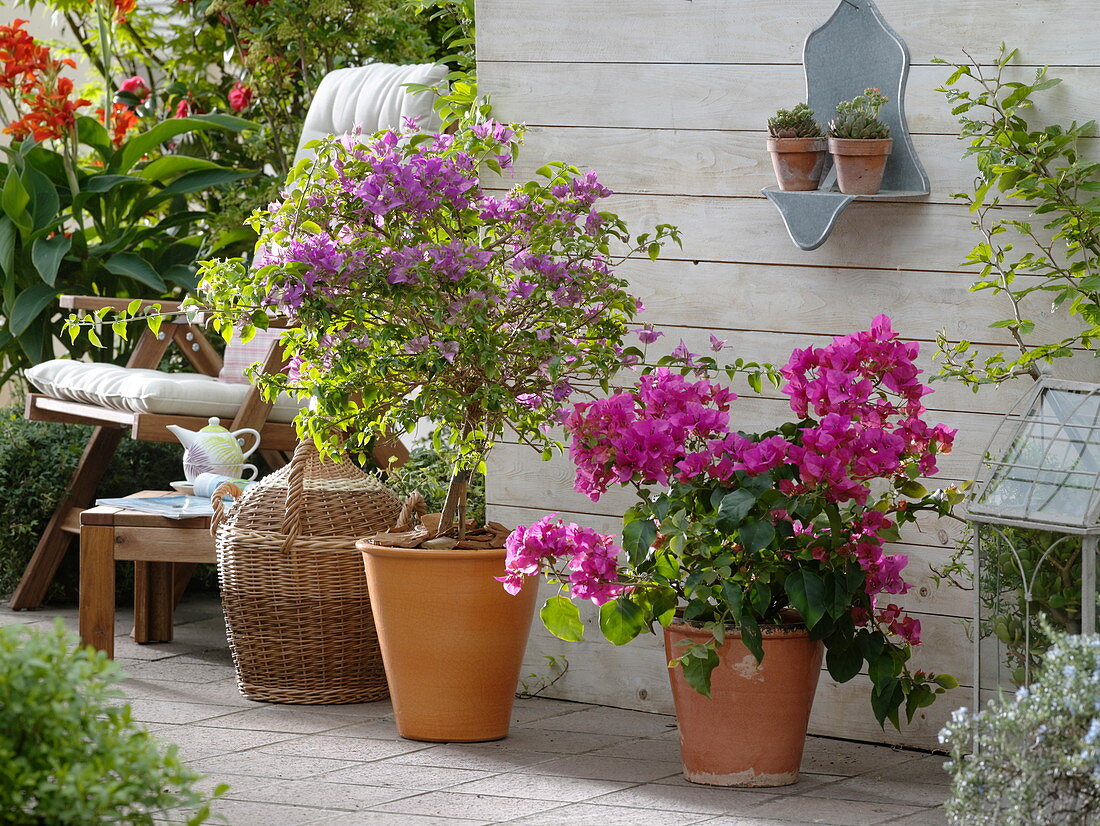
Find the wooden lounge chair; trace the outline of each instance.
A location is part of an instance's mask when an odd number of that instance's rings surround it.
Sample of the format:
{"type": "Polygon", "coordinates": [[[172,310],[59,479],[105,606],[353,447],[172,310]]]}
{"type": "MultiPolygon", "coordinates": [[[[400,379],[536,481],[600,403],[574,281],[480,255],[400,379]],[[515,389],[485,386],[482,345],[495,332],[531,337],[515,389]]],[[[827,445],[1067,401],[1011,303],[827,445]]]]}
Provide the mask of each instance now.
{"type": "MultiPolygon", "coordinates": [[[[282,369],[283,358],[276,329],[246,344],[227,346],[224,362],[199,328],[184,321],[163,325],[158,336],[147,330],[137,344],[125,368],[59,359],[29,369],[27,377],[40,392],[27,396],[26,417],[33,420],[94,425],[94,429],[70,483],[69,493],[49,522],[10,602],[13,609],[38,608],[79,526],[79,513],[91,504],[96,487],[125,432],[142,441],[176,441],[164,426],[174,423],[195,431],[214,415],[233,422],[231,430],[249,426],[261,432],[261,454],[272,467],[281,466],[297,441],[291,421],[298,407],[291,399],[281,399],[273,407],[243,377],[244,367],[259,361],[265,373],[282,369]],[[171,345],[177,345],[196,372],[179,374],[162,373],[155,370],[171,345]]],[[[404,116],[416,116],[429,128],[433,118],[430,96],[409,94],[403,84],[435,85],[442,82],[447,68],[432,64],[405,66],[374,64],[332,71],[322,81],[308,111],[295,160],[310,154],[304,144],[328,134],[341,134],[361,125],[366,135],[383,128],[400,128],[404,116]]],[[[95,310],[105,307],[124,307],[129,301],[98,297],[61,296],[63,310],[95,310]]],[[[407,449],[395,440],[376,446],[375,455],[381,466],[407,458],[407,449]]],[[[191,571],[179,570],[175,578],[180,593],[191,571]]],[[[169,310],[179,305],[168,301],[148,301],[169,310]]]]}

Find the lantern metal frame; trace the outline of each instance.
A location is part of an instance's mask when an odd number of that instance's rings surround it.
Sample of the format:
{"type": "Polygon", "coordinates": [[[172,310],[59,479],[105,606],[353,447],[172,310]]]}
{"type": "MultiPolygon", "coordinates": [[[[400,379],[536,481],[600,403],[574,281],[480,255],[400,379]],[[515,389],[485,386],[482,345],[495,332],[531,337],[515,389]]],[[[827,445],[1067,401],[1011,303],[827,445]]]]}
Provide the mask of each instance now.
{"type": "Polygon", "coordinates": [[[1081,631],[1088,634],[1096,634],[1097,594],[1096,582],[1097,550],[1100,539],[1100,384],[1062,380],[1044,376],[1003,418],[983,454],[966,508],[968,521],[974,524],[974,620],[975,624],[973,676],[974,708],[979,707],[981,682],[982,542],[983,530],[993,531],[1005,543],[1016,565],[1023,588],[1025,648],[1024,664],[1025,684],[1030,681],[1031,604],[1036,577],[1055,549],[1075,537],[1081,537],[1081,631]],[[1015,544],[1002,528],[1018,528],[1049,531],[1063,535],[1048,546],[1028,573],[1015,544]]]}

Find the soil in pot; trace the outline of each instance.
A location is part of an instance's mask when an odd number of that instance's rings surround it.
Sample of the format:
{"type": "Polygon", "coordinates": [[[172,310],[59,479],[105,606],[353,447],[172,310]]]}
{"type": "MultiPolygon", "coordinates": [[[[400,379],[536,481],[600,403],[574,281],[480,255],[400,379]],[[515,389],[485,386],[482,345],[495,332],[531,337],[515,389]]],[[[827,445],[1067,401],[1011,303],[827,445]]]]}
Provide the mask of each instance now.
{"type": "Polygon", "coordinates": [[[889,138],[877,139],[851,139],[829,138],[828,146],[837,170],[837,184],[842,193],[850,195],[876,195],[880,190],[887,161],[892,150],[893,139],[889,138]]]}
{"type": "MultiPolygon", "coordinates": [[[[797,781],[811,708],[823,659],[823,643],[811,640],[803,625],[766,627],[763,640],[764,660],[758,665],[753,654],[745,647],[736,628],[727,627],[725,643],[718,650],[719,664],[712,673],[711,698],[699,694],[687,683],[680,668],[669,669],[679,731],[684,776],[688,781],[707,785],[765,787],[789,785],[797,781]]],[[[683,654],[682,640],[705,644],[712,636],[700,626],[678,620],[665,630],[666,654],[670,660],[683,654]]]]}
{"type": "Polygon", "coordinates": [[[434,550],[380,546],[363,539],[356,545],[363,553],[372,607],[399,735],[408,739],[433,742],[474,742],[501,739],[508,733],[512,707],[538,591],[538,578],[531,578],[520,594],[512,597],[494,577],[504,575],[505,550],[434,550]]]}
{"type": "Polygon", "coordinates": [[[784,191],[808,191],[817,190],[825,163],[827,147],[827,141],[822,138],[767,138],[767,145],[779,188],[784,191]]]}

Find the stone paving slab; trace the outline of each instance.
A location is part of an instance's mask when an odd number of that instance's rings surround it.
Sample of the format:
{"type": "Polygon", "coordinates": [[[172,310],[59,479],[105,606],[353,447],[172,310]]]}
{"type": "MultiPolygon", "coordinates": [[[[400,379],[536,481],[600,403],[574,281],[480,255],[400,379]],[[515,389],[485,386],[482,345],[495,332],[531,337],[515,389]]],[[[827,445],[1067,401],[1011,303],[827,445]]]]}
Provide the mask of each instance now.
{"type": "MultiPolygon", "coordinates": [[[[122,684],[135,713],[163,742],[176,743],[186,764],[209,775],[199,786],[206,791],[225,781],[231,789],[213,808],[229,826],[430,826],[510,823],[532,826],[612,825],[803,826],[817,823],[838,826],[942,826],[947,823],[940,805],[949,792],[941,758],[908,750],[815,737],[808,738],[800,780],[790,787],[752,790],[708,787],[687,783],[680,772],[675,719],[668,716],[537,698],[516,700],[511,736],[499,742],[476,744],[431,744],[403,740],[396,734],[389,701],[347,706],[296,706],[255,703],[238,693],[217,600],[191,597],[178,610],[175,642],[139,647],[127,636],[132,616],[120,610],[116,646],[119,662],[131,676],[122,684]]],[[[20,614],[0,608],[0,623],[49,627],[56,615],[75,631],[77,612],[69,607],[20,614]]],[[[180,822],[169,813],[160,822],[180,822]]]]}

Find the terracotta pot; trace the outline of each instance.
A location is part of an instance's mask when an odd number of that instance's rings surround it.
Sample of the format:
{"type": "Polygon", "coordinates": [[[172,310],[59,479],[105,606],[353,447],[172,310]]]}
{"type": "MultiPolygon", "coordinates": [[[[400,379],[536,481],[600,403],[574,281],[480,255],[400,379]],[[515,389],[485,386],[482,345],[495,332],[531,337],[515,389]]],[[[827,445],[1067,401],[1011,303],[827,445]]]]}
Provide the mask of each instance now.
{"type": "MultiPolygon", "coordinates": [[[[669,670],[679,730],[684,777],[691,782],[709,785],[770,787],[793,784],[798,778],[808,721],[822,663],[823,643],[810,640],[804,626],[774,626],[763,630],[764,659],[759,666],[751,652],[743,644],[736,628],[728,625],[724,644],[719,649],[719,664],[712,673],[711,698],[699,694],[687,683],[679,666],[669,670]]],[[[665,630],[665,646],[669,660],[683,654],[682,640],[704,643],[711,639],[710,632],[678,620],[665,630]]]]}
{"type": "Polygon", "coordinates": [[[849,139],[829,138],[828,145],[836,167],[838,187],[842,193],[852,195],[872,195],[878,193],[881,187],[885,166],[892,149],[892,138],[878,139],[849,139]]]}
{"type": "Polygon", "coordinates": [[[407,549],[377,546],[361,539],[356,546],[363,554],[372,609],[399,734],[408,739],[435,742],[472,742],[502,739],[508,733],[512,707],[535,604],[539,578],[532,576],[520,594],[512,597],[494,577],[504,575],[505,549],[475,551],[407,549]]]}
{"type": "Polygon", "coordinates": [[[767,138],[767,144],[779,188],[784,191],[808,191],[817,189],[825,163],[827,144],[825,138],[767,138]]]}

